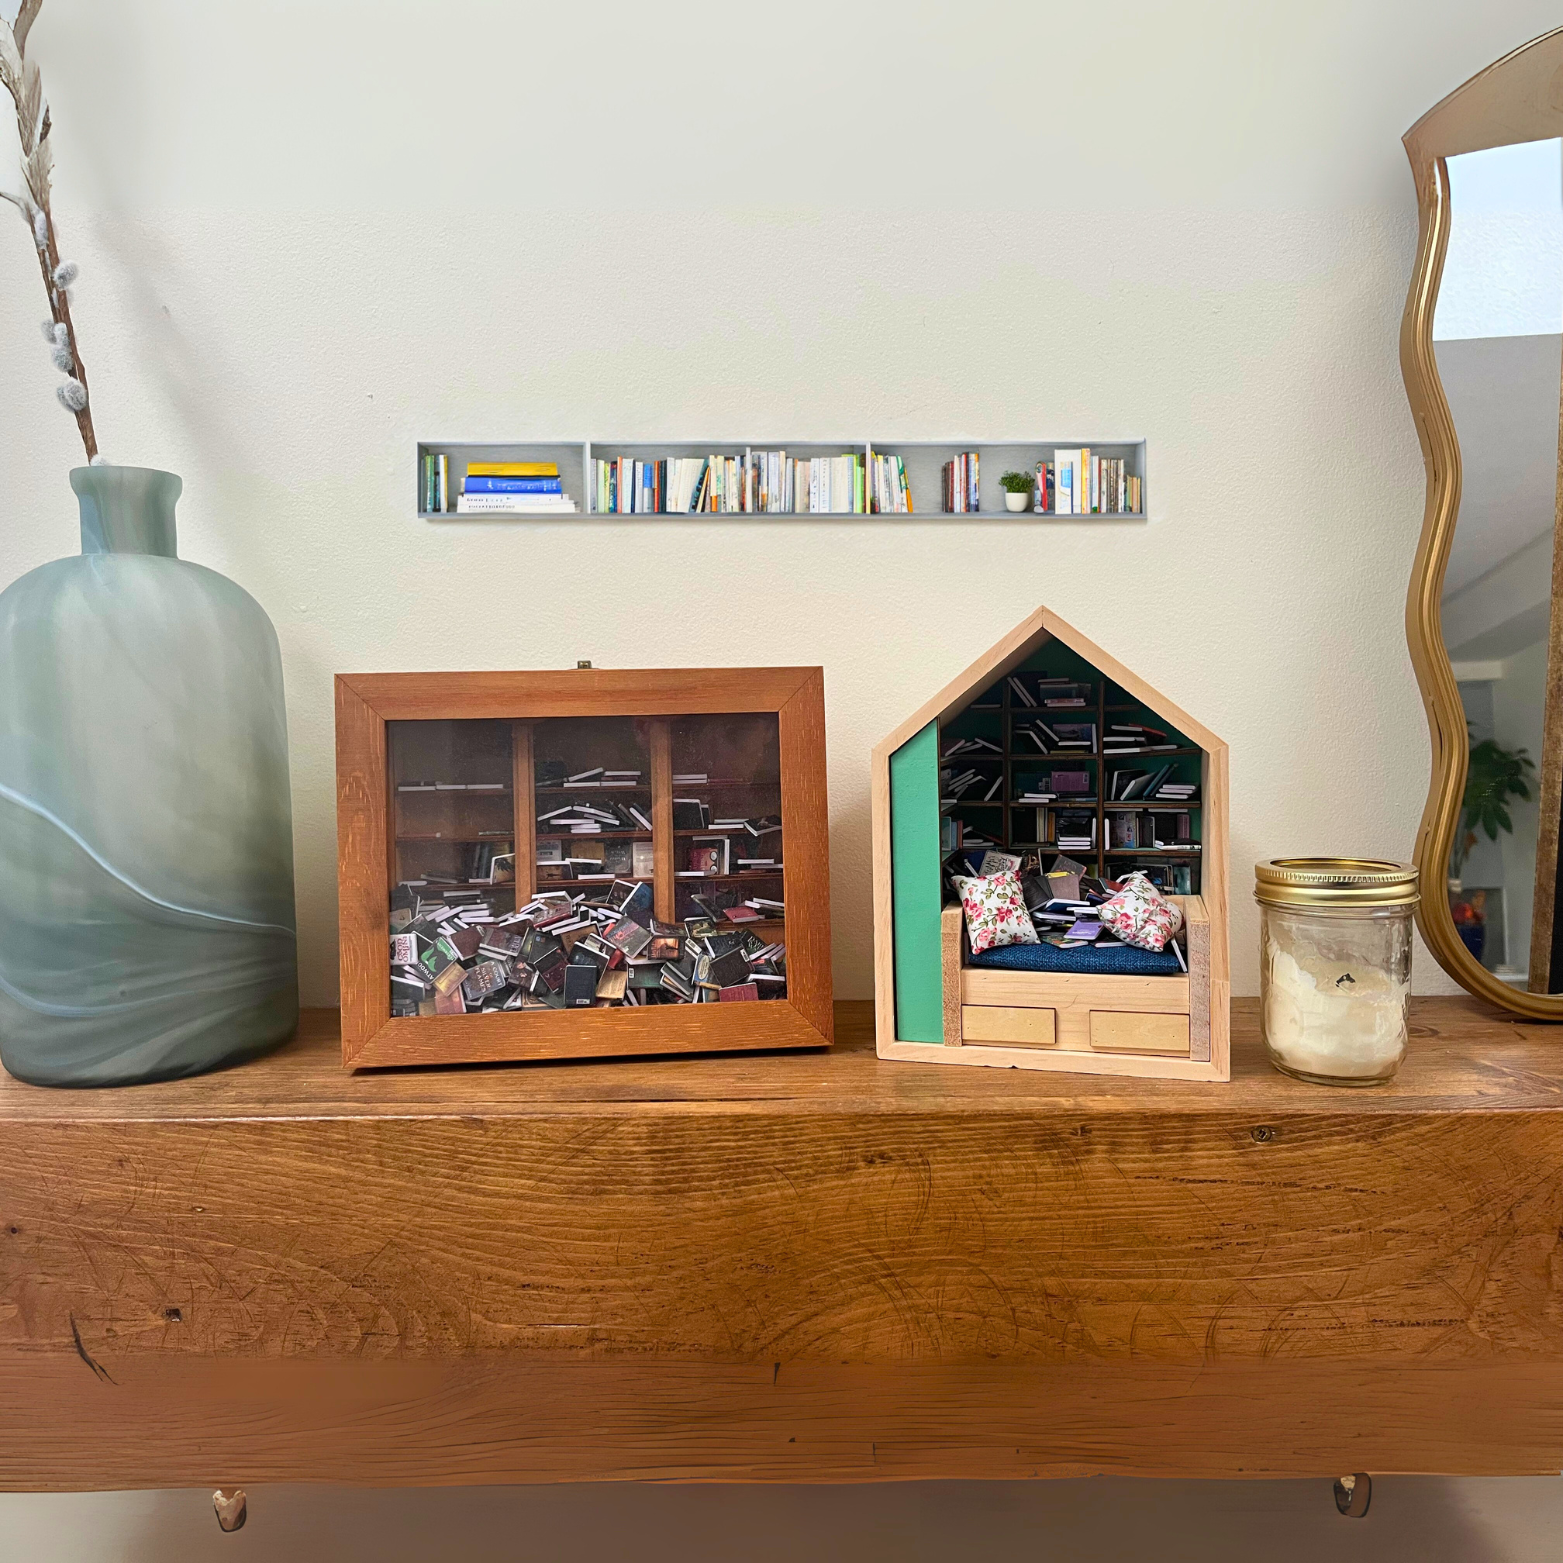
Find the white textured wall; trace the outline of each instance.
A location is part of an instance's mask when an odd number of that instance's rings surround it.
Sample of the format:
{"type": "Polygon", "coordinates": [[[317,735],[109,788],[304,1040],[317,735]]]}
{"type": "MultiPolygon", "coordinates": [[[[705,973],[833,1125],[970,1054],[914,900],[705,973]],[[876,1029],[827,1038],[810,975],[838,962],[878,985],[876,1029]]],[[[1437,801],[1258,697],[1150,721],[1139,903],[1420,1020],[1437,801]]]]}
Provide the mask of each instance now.
{"type": "MultiPolygon", "coordinates": [[[[735,7],[694,0],[542,8],[473,0],[223,4],[49,0],[33,39],[55,107],[59,229],[85,270],[76,311],[106,451],[183,474],[182,550],[250,588],[278,625],[289,679],[306,999],[335,994],[331,675],[340,670],[821,661],[827,670],[838,992],[862,997],[870,985],[867,755],[875,739],[1039,602],[1049,603],[1231,741],[1236,988],[1255,987],[1249,863],[1278,852],[1408,853],[1426,780],[1427,742],[1402,636],[1401,607],[1421,508],[1422,470],[1399,379],[1395,337],[1413,241],[1413,194],[1398,136],[1442,92],[1556,19],[1544,0],[1321,0],[1306,6],[1130,0],[1111,8],[998,0],[735,7]],[[1153,520],[1145,527],[427,525],[410,513],[416,437],[590,435],[630,437],[1148,437],[1153,520]]],[[[37,333],[42,297],[22,224],[0,222],[0,422],[6,459],[0,528],[7,577],[74,547],[73,438],[37,333]]]]}

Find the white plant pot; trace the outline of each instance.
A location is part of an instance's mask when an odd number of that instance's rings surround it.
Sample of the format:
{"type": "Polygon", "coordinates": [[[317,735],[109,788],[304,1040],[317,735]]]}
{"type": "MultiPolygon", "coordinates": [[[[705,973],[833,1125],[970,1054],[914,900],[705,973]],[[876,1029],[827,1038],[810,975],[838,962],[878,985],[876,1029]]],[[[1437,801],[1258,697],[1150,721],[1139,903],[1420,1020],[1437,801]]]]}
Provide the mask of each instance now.
{"type": "Polygon", "coordinates": [[[1029,509],[1031,505],[1031,495],[1027,492],[1011,492],[1005,491],[1005,498],[1006,510],[1013,512],[1021,512],[1029,509]]]}

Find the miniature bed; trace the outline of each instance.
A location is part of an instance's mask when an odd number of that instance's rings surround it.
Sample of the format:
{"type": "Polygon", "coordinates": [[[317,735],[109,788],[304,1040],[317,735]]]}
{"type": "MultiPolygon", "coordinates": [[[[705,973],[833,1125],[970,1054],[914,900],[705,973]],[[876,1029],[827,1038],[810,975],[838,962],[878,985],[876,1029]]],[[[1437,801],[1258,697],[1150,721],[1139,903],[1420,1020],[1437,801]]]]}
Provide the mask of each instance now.
{"type": "Polygon", "coordinates": [[[910,718],[874,750],[873,800],[878,1053],[890,1059],[1208,1080],[1228,1079],[1228,992],[1226,817],[1227,750],[1223,742],[1067,624],[1042,608],[910,718]],[[1103,879],[1144,871],[1184,909],[1186,973],[1170,952],[1015,944],[972,956],[959,904],[948,904],[944,864],[956,849],[988,845],[1018,854],[1067,855],[1103,879]]]}

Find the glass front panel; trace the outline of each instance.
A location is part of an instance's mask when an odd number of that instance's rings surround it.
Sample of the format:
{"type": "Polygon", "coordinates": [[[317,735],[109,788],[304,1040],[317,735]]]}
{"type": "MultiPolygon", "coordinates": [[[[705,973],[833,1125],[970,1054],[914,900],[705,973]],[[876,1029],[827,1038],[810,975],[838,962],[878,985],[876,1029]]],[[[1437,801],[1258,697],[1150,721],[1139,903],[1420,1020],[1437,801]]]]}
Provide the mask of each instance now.
{"type": "Polygon", "coordinates": [[[389,904],[392,1017],[715,1002],[754,1002],[786,997],[785,894],[778,721],[774,713],[629,718],[592,717],[507,721],[446,720],[387,723],[393,842],[389,904]]]}
{"type": "Polygon", "coordinates": [[[1433,329],[1437,367],[1460,446],[1459,508],[1442,585],[1441,625],[1469,730],[1467,779],[1447,874],[1451,911],[1461,938],[1474,957],[1507,984],[1538,993],[1563,992],[1563,918],[1558,917],[1558,798],[1563,788],[1563,748],[1557,711],[1547,710],[1560,685],[1556,639],[1549,649],[1557,525],[1560,386],[1563,381],[1563,141],[1552,139],[1486,149],[1447,158],[1451,228],[1433,329]]]}

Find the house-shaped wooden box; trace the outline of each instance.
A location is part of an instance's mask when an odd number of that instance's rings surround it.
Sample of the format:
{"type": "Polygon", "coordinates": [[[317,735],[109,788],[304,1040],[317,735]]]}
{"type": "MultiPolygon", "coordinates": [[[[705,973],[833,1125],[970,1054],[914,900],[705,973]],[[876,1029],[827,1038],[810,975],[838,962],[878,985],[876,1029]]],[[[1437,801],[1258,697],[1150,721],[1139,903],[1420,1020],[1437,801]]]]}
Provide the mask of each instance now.
{"type": "Polygon", "coordinates": [[[1068,624],[1043,607],[892,732],[874,751],[872,783],[877,1047],[881,1058],[1211,1081],[1229,1079],[1228,757],[1225,743],[1068,624]],[[1103,879],[1142,869],[1184,908],[1181,961],[1141,961],[1138,952],[1104,952],[1097,961],[1046,943],[973,957],[943,868],[951,855],[986,845],[1039,860],[1044,872],[1062,855],[1103,879]],[[1155,971],[1044,969],[1065,964],[1162,968],[1155,971]]]}

